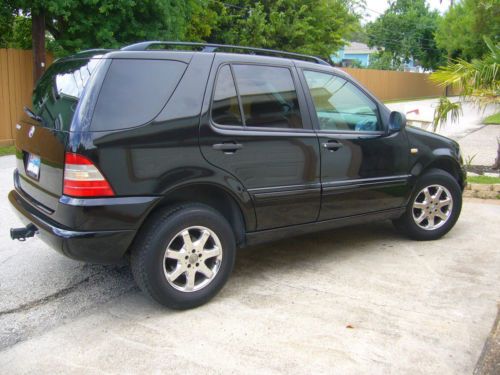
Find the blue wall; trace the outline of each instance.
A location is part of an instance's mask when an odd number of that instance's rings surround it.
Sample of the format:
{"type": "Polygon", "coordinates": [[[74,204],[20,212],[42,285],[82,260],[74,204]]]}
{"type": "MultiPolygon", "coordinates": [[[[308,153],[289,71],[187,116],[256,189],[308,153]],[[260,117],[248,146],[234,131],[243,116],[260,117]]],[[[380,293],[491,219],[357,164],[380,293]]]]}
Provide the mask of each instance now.
{"type": "Polygon", "coordinates": [[[338,64],[346,60],[355,60],[359,61],[362,66],[367,67],[369,64],[369,55],[368,53],[364,54],[353,54],[345,53],[343,49],[340,49],[336,54],[332,54],[330,57],[333,62],[338,64]]]}
{"type": "Polygon", "coordinates": [[[361,65],[365,67],[369,65],[369,54],[351,54],[345,53],[343,57],[344,60],[358,60],[361,64],[361,65]]]}

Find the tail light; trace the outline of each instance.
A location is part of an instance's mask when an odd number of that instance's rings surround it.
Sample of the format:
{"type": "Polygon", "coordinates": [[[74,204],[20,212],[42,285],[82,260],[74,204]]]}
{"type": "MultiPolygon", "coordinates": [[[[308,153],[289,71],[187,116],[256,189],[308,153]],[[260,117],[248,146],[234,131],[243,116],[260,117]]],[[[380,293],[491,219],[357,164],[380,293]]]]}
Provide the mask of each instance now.
{"type": "Polygon", "coordinates": [[[63,193],[66,195],[76,197],[91,197],[114,196],[114,193],[111,187],[105,178],[97,168],[90,160],[83,156],[78,154],[67,152],[65,155],[65,163],[64,176],[63,193]]]}

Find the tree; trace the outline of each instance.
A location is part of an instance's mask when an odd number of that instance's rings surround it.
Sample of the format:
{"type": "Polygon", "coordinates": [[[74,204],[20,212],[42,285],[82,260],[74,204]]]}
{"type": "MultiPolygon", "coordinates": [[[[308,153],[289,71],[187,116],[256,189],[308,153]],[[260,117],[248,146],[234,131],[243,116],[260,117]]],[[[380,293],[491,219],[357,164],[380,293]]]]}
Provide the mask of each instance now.
{"type": "Polygon", "coordinates": [[[483,37],[488,37],[494,41],[498,42],[500,38],[500,8],[498,0],[463,0],[449,9],[440,21],[438,25],[438,30],[435,37],[438,47],[446,50],[451,57],[456,58],[460,58],[469,61],[474,58],[480,58],[489,51],[487,47],[483,41],[483,37]]]}
{"type": "Polygon", "coordinates": [[[16,15],[13,20],[11,31],[11,37],[7,46],[11,48],[24,49],[30,49],[32,46],[31,29],[32,31],[32,22],[30,17],[16,15]]]}
{"type": "Polygon", "coordinates": [[[0,6],[0,48],[4,48],[9,47],[9,44],[12,39],[12,31],[14,20],[14,9],[8,1],[4,1],[0,6]]]}
{"type": "Polygon", "coordinates": [[[378,51],[378,52],[370,56],[370,63],[368,67],[369,69],[386,70],[401,70],[401,64],[396,65],[398,61],[394,61],[392,54],[388,52],[384,51],[378,51]]]}
{"type": "Polygon", "coordinates": [[[1,44],[13,46],[21,45],[26,47],[25,38],[23,43],[17,43],[23,40],[22,34],[18,33],[16,42],[15,28],[20,32],[27,29],[20,27],[25,26],[27,21],[31,23],[32,42],[30,47],[34,49],[34,74],[36,80],[40,75],[42,65],[45,61],[45,36],[48,31],[48,41],[54,49],[57,55],[64,55],[84,49],[97,48],[117,48],[124,44],[147,39],[179,40],[183,38],[186,33],[192,7],[206,4],[206,1],[186,0],[144,0],[139,2],[134,0],[81,0],[77,1],[57,0],[7,0],[0,8],[0,28],[6,28],[6,41],[0,39],[1,44]]]}
{"type": "Polygon", "coordinates": [[[369,41],[368,42],[369,46],[383,47],[384,50],[392,55],[393,64],[397,66],[403,63],[408,63],[412,59],[417,62],[426,69],[433,69],[439,66],[444,60],[444,51],[437,47],[434,37],[438,25],[439,15],[437,11],[431,11],[424,0],[392,0],[386,12],[377,19],[366,26],[369,41]]]}
{"type": "Polygon", "coordinates": [[[490,104],[500,105],[500,45],[493,43],[491,39],[485,37],[484,42],[490,52],[481,59],[474,59],[470,62],[460,58],[453,60],[446,66],[440,68],[430,76],[430,79],[442,86],[454,85],[460,89],[462,97],[477,104],[480,107],[490,104]]]}
{"type": "Polygon", "coordinates": [[[349,33],[348,38],[349,41],[353,41],[368,44],[369,40],[365,27],[359,23],[360,24],[356,25],[353,31],[349,33]]]}
{"type": "Polygon", "coordinates": [[[116,48],[128,43],[150,39],[151,40],[161,39],[166,40],[183,38],[188,20],[190,2],[174,0],[143,0],[139,2],[132,0],[85,0],[75,1],[51,0],[51,6],[46,7],[46,27],[63,51],[70,52],[92,48],[116,48]]]}
{"type": "MultiPolygon", "coordinates": [[[[12,45],[14,25],[19,16],[18,31],[26,30],[25,25],[32,24],[32,45],[35,50],[35,68],[43,61],[43,44],[48,45],[59,56],[90,48],[116,48],[129,43],[144,40],[186,40],[238,44],[277,49],[327,56],[344,44],[344,40],[360,23],[352,7],[360,0],[279,0],[275,1],[229,0],[224,1],[212,0],[144,0],[139,2],[135,0],[5,0],[0,9],[1,26],[9,32],[7,37],[12,45]],[[48,39],[43,42],[46,34],[48,39]]],[[[15,44],[26,46],[24,42],[15,44]]],[[[18,41],[24,40],[18,35],[18,41]]]]}
{"type": "Polygon", "coordinates": [[[358,17],[350,7],[351,1],[331,0],[306,0],[302,1],[290,0],[262,1],[240,0],[227,0],[222,4],[214,0],[210,6],[219,14],[219,20],[205,40],[212,42],[250,46],[290,51],[327,57],[345,43],[344,39],[355,29],[358,17]]]}
{"type": "MultiPolygon", "coordinates": [[[[484,37],[485,45],[489,52],[480,59],[474,59],[470,62],[460,58],[450,61],[447,66],[442,67],[430,76],[430,79],[442,86],[457,86],[461,91],[461,95],[462,102],[465,100],[475,103],[480,109],[492,104],[500,107],[500,45],[493,42],[490,38],[484,37]]],[[[434,125],[436,127],[447,120],[449,114],[453,117],[457,118],[462,114],[461,103],[453,103],[447,98],[441,98],[439,105],[435,112],[434,125]]],[[[495,167],[500,168],[499,162],[500,158],[497,158],[495,167]]],[[[500,153],[500,143],[498,152],[500,153]]]]}

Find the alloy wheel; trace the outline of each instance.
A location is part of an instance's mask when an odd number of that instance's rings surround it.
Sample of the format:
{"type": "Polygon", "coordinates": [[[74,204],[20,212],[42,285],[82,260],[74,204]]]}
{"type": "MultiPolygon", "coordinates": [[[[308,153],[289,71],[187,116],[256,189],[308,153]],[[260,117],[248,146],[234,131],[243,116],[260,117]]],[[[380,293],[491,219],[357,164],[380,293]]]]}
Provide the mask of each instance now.
{"type": "Polygon", "coordinates": [[[183,292],[192,292],[197,291],[205,287],[214,279],[220,268],[223,254],[223,250],[218,236],[211,229],[201,226],[193,226],[182,230],[174,236],[165,250],[163,263],[165,277],[169,284],[176,289],[183,292]]]}
{"type": "Polygon", "coordinates": [[[443,226],[448,221],[451,216],[453,205],[453,199],[449,190],[443,186],[435,184],[424,188],[416,195],[412,208],[412,215],[415,222],[419,227],[425,230],[435,230],[443,226]]]}

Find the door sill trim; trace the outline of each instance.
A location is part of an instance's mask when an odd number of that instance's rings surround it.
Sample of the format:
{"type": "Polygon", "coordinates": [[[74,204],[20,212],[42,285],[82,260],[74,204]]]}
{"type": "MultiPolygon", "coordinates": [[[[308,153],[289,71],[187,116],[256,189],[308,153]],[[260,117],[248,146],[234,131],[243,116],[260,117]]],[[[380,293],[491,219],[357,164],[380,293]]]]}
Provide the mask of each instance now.
{"type": "Polygon", "coordinates": [[[246,233],[246,239],[245,246],[251,246],[269,242],[283,238],[296,236],[345,226],[354,225],[375,220],[385,220],[398,218],[405,212],[406,208],[404,207],[399,207],[397,208],[374,212],[345,217],[289,226],[246,233]]]}

